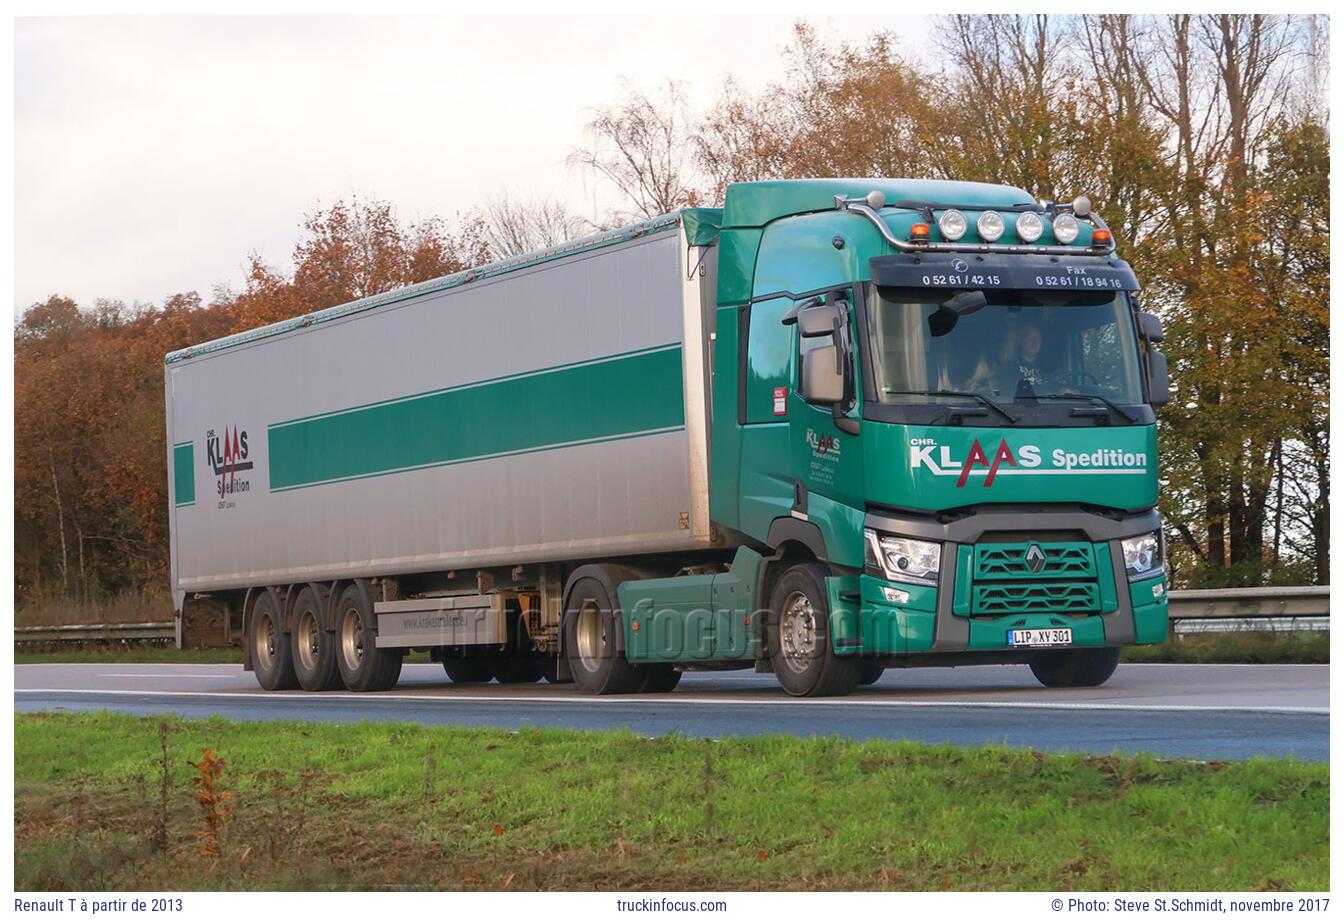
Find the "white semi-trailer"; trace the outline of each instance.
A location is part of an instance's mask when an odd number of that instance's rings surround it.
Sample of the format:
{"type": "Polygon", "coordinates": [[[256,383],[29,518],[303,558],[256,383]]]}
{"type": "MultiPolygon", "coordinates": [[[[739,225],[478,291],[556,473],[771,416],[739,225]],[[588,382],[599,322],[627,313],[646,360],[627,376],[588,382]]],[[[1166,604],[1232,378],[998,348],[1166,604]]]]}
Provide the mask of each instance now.
{"type": "MultiPolygon", "coordinates": [[[[396,291],[172,354],[167,361],[167,419],[172,465],[171,561],[176,607],[195,594],[231,606],[249,661],[264,684],[289,685],[287,634],[316,647],[309,669],[297,654],[298,680],[311,688],[336,684],[343,660],[320,633],[340,630],[349,659],[345,681],[362,689],[394,683],[402,649],[506,645],[518,630],[508,614],[522,615],[528,654],[555,648],[563,574],[552,562],[684,552],[729,545],[710,525],[708,508],[707,361],[714,261],[705,247],[685,244],[680,214],[396,291]],[[354,675],[375,634],[389,664],[365,683],[354,675]],[[335,596],[353,585],[362,608],[341,628],[335,596]]],[[[464,651],[448,670],[462,680],[543,672],[496,656],[478,661],[464,651]]]]}

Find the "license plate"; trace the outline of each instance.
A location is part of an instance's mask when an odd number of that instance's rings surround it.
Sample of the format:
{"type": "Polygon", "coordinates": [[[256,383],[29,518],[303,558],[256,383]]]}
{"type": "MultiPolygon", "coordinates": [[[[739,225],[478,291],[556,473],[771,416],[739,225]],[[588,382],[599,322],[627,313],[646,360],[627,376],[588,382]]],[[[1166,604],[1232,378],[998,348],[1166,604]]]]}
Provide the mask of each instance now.
{"type": "Polygon", "coordinates": [[[1072,644],[1072,628],[1046,628],[1044,629],[1015,629],[1008,632],[1008,645],[1016,647],[1036,647],[1067,646],[1072,644]]]}

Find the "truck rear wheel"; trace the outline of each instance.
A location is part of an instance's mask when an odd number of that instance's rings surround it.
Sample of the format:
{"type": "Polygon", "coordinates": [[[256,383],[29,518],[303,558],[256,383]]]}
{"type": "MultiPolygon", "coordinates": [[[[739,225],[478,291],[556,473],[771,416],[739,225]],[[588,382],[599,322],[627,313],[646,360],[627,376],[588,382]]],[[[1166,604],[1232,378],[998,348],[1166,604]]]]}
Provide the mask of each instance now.
{"type": "Polygon", "coordinates": [[[1118,666],[1120,650],[1117,646],[1086,649],[1072,649],[1041,652],[1030,661],[1030,668],[1040,683],[1047,687],[1054,688],[1099,686],[1110,678],[1118,666]]]}
{"type": "Polygon", "coordinates": [[[861,686],[869,686],[876,683],[883,675],[885,671],[885,667],[879,663],[871,662],[862,662],[859,684],[861,686]]]}
{"type": "Polygon", "coordinates": [[[300,592],[294,607],[291,643],[294,670],[299,686],[308,691],[324,691],[341,687],[341,677],[337,667],[335,634],[325,629],[325,607],[316,589],[307,585],[300,592]]]}
{"type": "Polygon", "coordinates": [[[564,647],[576,685],[587,693],[606,694],[637,692],[646,676],[618,650],[619,623],[616,605],[602,582],[595,578],[582,578],[571,588],[563,622],[564,647]]]}
{"type": "Polygon", "coordinates": [[[394,686],[399,678],[403,653],[402,649],[378,649],[375,640],[373,605],[363,584],[355,583],[347,586],[340,596],[336,618],[337,662],[341,678],[348,691],[359,692],[386,690],[394,686]]]}
{"type": "Polygon", "coordinates": [[[825,590],[826,568],[816,563],[803,563],[791,567],[775,585],[770,606],[768,636],[770,653],[776,678],[786,693],[795,696],[824,696],[849,694],[858,684],[864,664],[858,658],[838,656],[830,641],[829,608],[825,590]]]}
{"type": "Polygon", "coordinates": [[[267,690],[291,690],[298,686],[290,649],[290,637],[283,632],[280,613],[280,606],[273,592],[265,589],[258,597],[252,609],[248,630],[248,641],[255,675],[261,687],[267,690]]]}

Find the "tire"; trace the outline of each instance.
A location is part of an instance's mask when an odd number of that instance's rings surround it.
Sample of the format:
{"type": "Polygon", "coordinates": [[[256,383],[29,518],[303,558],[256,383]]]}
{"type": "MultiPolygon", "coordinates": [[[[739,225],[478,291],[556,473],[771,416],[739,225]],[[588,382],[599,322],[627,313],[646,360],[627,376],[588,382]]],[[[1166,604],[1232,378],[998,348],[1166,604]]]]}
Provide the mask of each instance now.
{"type": "Polygon", "coordinates": [[[490,660],[491,673],[500,684],[536,683],[543,677],[543,660],[524,624],[521,611],[511,603],[507,608],[508,624],[508,641],[503,648],[495,652],[490,660]]]}
{"type": "Polygon", "coordinates": [[[683,674],[671,665],[643,665],[645,676],[638,692],[647,693],[660,693],[671,692],[679,683],[683,674]]]}
{"type": "Polygon", "coordinates": [[[294,607],[290,641],[294,671],[299,686],[306,691],[325,691],[341,687],[341,678],[336,661],[336,634],[326,628],[326,607],[318,590],[311,586],[306,586],[300,592],[294,607]]]}
{"type": "Polygon", "coordinates": [[[780,685],[789,695],[803,697],[843,695],[851,692],[858,685],[864,663],[856,657],[840,657],[832,648],[829,632],[829,608],[824,587],[828,569],[817,563],[803,563],[791,567],[776,584],[771,597],[767,635],[774,672],[780,685]]]}
{"type": "Polygon", "coordinates": [[[389,689],[396,684],[401,670],[403,649],[378,649],[375,644],[373,605],[366,588],[361,582],[349,584],[342,592],[336,610],[335,622],[336,656],[341,679],[347,689],[353,692],[369,692],[389,689]]]}
{"type": "Polygon", "coordinates": [[[630,663],[618,649],[617,637],[620,629],[617,607],[604,584],[596,578],[586,577],[578,580],[569,593],[563,621],[564,648],[576,686],[585,692],[598,695],[637,692],[643,684],[645,675],[640,668],[630,663]]]}
{"type": "Polygon", "coordinates": [[[876,683],[883,675],[885,671],[885,667],[880,664],[872,662],[864,662],[861,666],[859,682],[859,686],[869,686],[876,683]]]}
{"type": "Polygon", "coordinates": [[[290,647],[290,636],[284,633],[281,617],[281,606],[273,591],[263,590],[258,597],[251,612],[248,629],[248,643],[256,679],[262,688],[270,691],[296,689],[299,685],[295,674],[290,647]]]}
{"type": "Polygon", "coordinates": [[[480,655],[477,649],[470,649],[461,657],[445,657],[442,662],[446,674],[454,684],[480,684],[489,682],[493,677],[491,661],[480,655]]]}
{"type": "Polygon", "coordinates": [[[1081,687],[1091,687],[1103,685],[1117,669],[1121,650],[1117,647],[1087,649],[1076,649],[1042,652],[1030,661],[1030,667],[1034,675],[1042,685],[1052,688],[1081,687]]]}

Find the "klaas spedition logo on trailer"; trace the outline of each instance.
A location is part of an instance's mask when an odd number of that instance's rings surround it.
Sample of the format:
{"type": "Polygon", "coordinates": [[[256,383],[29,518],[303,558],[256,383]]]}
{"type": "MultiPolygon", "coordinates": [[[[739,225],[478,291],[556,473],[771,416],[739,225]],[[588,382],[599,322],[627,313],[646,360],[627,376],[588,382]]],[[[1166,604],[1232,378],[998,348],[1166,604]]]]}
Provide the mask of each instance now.
{"type": "Polygon", "coordinates": [[[250,491],[250,478],[243,475],[253,469],[253,462],[248,459],[248,433],[235,426],[231,428],[226,426],[220,435],[213,429],[206,431],[206,460],[216,479],[216,493],[222,507],[231,507],[233,503],[225,500],[230,496],[250,491]]]}
{"type": "Polygon", "coordinates": [[[910,465],[912,469],[922,469],[939,476],[957,477],[956,488],[965,488],[971,478],[983,476],[983,487],[990,488],[1000,476],[1141,475],[1149,470],[1149,458],[1146,452],[1104,447],[1091,450],[1078,451],[1055,448],[1046,453],[1040,445],[1032,443],[1022,444],[1015,449],[1003,437],[991,455],[976,437],[963,458],[954,457],[950,446],[941,444],[934,438],[915,438],[910,441],[910,465]]]}

